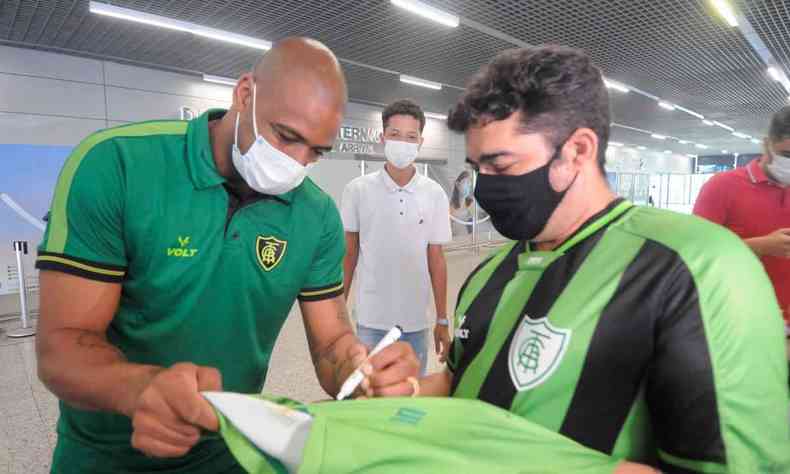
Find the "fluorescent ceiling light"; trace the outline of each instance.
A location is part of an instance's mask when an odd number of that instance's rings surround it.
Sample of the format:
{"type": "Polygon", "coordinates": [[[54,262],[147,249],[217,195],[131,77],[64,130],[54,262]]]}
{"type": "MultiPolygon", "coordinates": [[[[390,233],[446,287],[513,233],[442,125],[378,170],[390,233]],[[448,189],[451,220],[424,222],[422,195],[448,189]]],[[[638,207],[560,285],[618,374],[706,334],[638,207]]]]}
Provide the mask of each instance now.
{"type": "Polygon", "coordinates": [[[666,154],[670,154],[673,152],[670,150],[665,150],[664,153],[666,154]]]}
{"type": "Polygon", "coordinates": [[[207,82],[215,83],[232,86],[236,86],[237,82],[235,79],[218,76],[206,74],[203,74],[203,80],[207,82]]]}
{"type": "Polygon", "coordinates": [[[271,49],[272,43],[264,40],[203,26],[193,23],[151,14],[94,1],[89,2],[89,11],[93,13],[174,30],[192,34],[221,41],[263,50],[271,49]]]}
{"type": "Polygon", "coordinates": [[[663,101],[659,101],[658,103],[659,107],[663,108],[667,110],[673,111],[675,110],[675,106],[673,106],[673,105],[663,101]]]}
{"type": "Polygon", "coordinates": [[[724,154],[728,154],[729,153],[728,150],[722,150],[721,152],[724,154]]]}
{"type": "Polygon", "coordinates": [[[609,144],[610,145],[612,146],[619,147],[623,146],[623,143],[612,141],[610,141],[609,144]]]}
{"type": "Polygon", "coordinates": [[[709,147],[707,145],[701,144],[695,144],[696,148],[703,149],[708,149],[709,147]]]}
{"type": "Polygon", "coordinates": [[[604,83],[607,88],[615,90],[621,92],[626,93],[631,92],[629,88],[619,83],[606,79],[604,79],[604,83]]]}
{"type": "Polygon", "coordinates": [[[747,139],[751,139],[752,137],[749,135],[739,132],[732,132],[732,135],[739,138],[747,139]]]}
{"type": "Polygon", "coordinates": [[[640,150],[646,150],[646,147],[644,146],[638,146],[637,148],[640,150]]]}
{"type": "Polygon", "coordinates": [[[656,134],[651,134],[651,137],[655,139],[661,140],[665,140],[667,137],[662,135],[656,134]]]}
{"type": "Polygon", "coordinates": [[[703,124],[704,124],[708,126],[714,126],[714,122],[709,120],[703,120],[703,124]]]}
{"type": "Polygon", "coordinates": [[[445,120],[447,119],[447,115],[429,112],[424,112],[425,117],[441,120],[445,120]]]}
{"type": "Polygon", "coordinates": [[[713,5],[714,5],[718,12],[726,21],[730,26],[734,27],[738,25],[737,19],[734,12],[726,0],[712,0],[713,5]]]}
{"type": "Polygon", "coordinates": [[[719,127],[729,131],[732,132],[734,132],[734,128],[733,128],[722,123],[717,121],[714,121],[713,124],[719,127]]]}
{"type": "Polygon", "coordinates": [[[391,3],[396,6],[428,19],[449,27],[457,27],[461,21],[459,17],[448,13],[419,1],[415,0],[391,0],[391,3]]]}
{"type": "Polygon", "coordinates": [[[759,144],[761,143],[760,140],[753,138],[752,137],[751,142],[754,144],[759,144]]]}
{"type": "Polygon", "coordinates": [[[401,74],[399,77],[400,81],[406,83],[436,90],[442,90],[442,84],[434,82],[421,79],[411,76],[401,74]]]}
{"type": "Polygon", "coordinates": [[[691,154],[687,154],[686,156],[690,158],[697,158],[698,156],[699,155],[691,154]]]}
{"type": "Polygon", "coordinates": [[[767,72],[770,77],[774,80],[777,81],[781,81],[782,77],[781,78],[781,74],[777,68],[773,67],[768,67],[767,72]]]}
{"type": "Polygon", "coordinates": [[[679,140],[679,143],[682,144],[689,144],[690,142],[686,140],[679,140]]]}
{"type": "Polygon", "coordinates": [[[705,117],[700,114],[693,111],[677,105],[676,104],[675,108],[695,117],[702,120],[705,117]]]}

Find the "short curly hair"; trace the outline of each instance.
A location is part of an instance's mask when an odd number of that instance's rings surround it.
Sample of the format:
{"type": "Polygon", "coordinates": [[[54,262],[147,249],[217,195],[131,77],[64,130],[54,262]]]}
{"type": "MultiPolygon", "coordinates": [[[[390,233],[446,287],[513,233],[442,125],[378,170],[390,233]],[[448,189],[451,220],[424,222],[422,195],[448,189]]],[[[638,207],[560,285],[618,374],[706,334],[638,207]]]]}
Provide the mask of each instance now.
{"type": "Polygon", "coordinates": [[[425,115],[420,106],[410,99],[399,99],[388,105],[382,112],[382,122],[384,130],[388,125],[389,120],[392,116],[399,115],[406,115],[414,117],[420,124],[420,131],[422,134],[426,121],[425,115]]]}
{"type": "Polygon", "coordinates": [[[541,132],[555,146],[560,146],[577,128],[589,128],[595,132],[599,139],[598,160],[600,170],[604,171],[606,148],[610,132],[610,120],[609,97],[600,71],[592,62],[588,55],[577,49],[553,45],[506,50],[500,53],[471,79],[466,89],[448,115],[448,128],[458,132],[466,132],[470,126],[483,122],[503,120],[520,111],[522,115],[523,128],[526,133],[541,132]]]}
{"type": "Polygon", "coordinates": [[[790,106],[785,106],[773,115],[770,125],[769,134],[769,140],[773,142],[778,142],[790,137],[790,106]]]}

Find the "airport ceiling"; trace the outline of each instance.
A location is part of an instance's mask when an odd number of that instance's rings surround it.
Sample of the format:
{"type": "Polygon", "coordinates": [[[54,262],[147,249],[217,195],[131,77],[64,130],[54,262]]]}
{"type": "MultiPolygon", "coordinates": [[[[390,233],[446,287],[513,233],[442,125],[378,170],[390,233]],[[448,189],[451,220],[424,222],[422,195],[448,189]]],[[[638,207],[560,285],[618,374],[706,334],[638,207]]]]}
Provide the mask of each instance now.
{"type": "MultiPolygon", "coordinates": [[[[770,115],[788,102],[788,91],[766,74],[766,65],[741,31],[728,25],[705,0],[423,0],[433,6],[462,18],[458,28],[445,27],[399,8],[387,0],[319,0],[279,1],[244,0],[113,0],[106,3],[272,41],[291,35],[305,35],[324,41],[344,62],[352,100],[380,104],[401,97],[413,97],[429,111],[444,113],[454,101],[467,78],[499,51],[519,45],[555,43],[578,47],[589,52],[608,78],[649,94],[610,92],[614,122],[635,128],[613,127],[613,140],[657,150],[670,149],[677,153],[718,154],[722,149],[742,153],[758,152],[761,145],[734,136],[722,127],[708,126],[686,112],[663,110],[650,95],[691,110],[759,139],[765,135],[770,115]],[[446,84],[441,92],[400,83],[396,72],[446,84]],[[643,131],[706,144],[711,148],[702,150],[671,140],[659,142],[643,131]]],[[[0,43],[60,51],[149,65],[160,68],[235,77],[255,63],[261,51],[178,32],[89,13],[87,0],[0,0],[0,43]]],[[[790,0],[728,0],[749,23],[785,73],[790,74],[790,0]]]]}

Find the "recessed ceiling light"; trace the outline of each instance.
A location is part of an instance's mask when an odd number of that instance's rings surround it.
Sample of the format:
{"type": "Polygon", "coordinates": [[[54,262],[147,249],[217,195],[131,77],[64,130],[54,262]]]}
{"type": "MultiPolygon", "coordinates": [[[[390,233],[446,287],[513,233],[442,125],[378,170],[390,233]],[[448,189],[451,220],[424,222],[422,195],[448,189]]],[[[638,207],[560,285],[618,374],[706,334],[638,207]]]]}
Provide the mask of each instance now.
{"type": "Polygon", "coordinates": [[[207,74],[203,74],[203,81],[221,84],[225,85],[234,86],[237,84],[237,81],[231,78],[229,78],[207,74]]]}
{"type": "Polygon", "coordinates": [[[686,140],[679,140],[679,143],[682,144],[689,144],[690,142],[686,140]]]}
{"type": "Polygon", "coordinates": [[[89,11],[93,13],[169,29],[185,32],[204,37],[262,50],[272,49],[272,42],[262,40],[248,36],[204,26],[189,22],[147,13],[94,1],[89,1],[89,11]]]}
{"type": "Polygon", "coordinates": [[[714,121],[713,124],[728,131],[733,132],[734,130],[735,129],[727,125],[717,121],[714,121]]]}
{"type": "Polygon", "coordinates": [[[754,144],[759,144],[761,143],[760,140],[754,138],[750,141],[754,144]]]}
{"type": "Polygon", "coordinates": [[[726,0],[712,0],[713,5],[714,5],[718,12],[725,20],[730,26],[734,27],[738,25],[737,18],[733,10],[727,2],[726,0]]]}
{"type": "Polygon", "coordinates": [[[621,92],[626,93],[631,92],[629,88],[619,83],[606,79],[604,79],[604,83],[607,88],[615,90],[621,92]]]}
{"type": "Polygon", "coordinates": [[[646,150],[646,147],[644,146],[638,146],[637,148],[640,150],[646,150]]]}
{"type": "Polygon", "coordinates": [[[429,81],[411,76],[401,74],[399,77],[400,81],[406,83],[436,90],[442,90],[442,84],[440,83],[429,81]]]}
{"type": "Polygon", "coordinates": [[[459,26],[460,20],[458,16],[450,14],[420,1],[414,0],[391,0],[391,3],[396,6],[407,10],[413,13],[446,26],[453,27],[459,26]]]}
{"type": "Polygon", "coordinates": [[[701,144],[695,144],[696,148],[703,149],[708,149],[709,147],[707,145],[701,144]]]}
{"type": "Polygon", "coordinates": [[[684,112],[695,117],[699,119],[704,119],[704,116],[691,110],[685,108],[678,105],[673,106],[679,110],[684,112]]]}
{"type": "Polygon", "coordinates": [[[670,150],[665,150],[664,153],[666,154],[670,154],[673,152],[670,150]]]}
{"type": "Polygon", "coordinates": [[[447,115],[430,112],[426,112],[424,113],[425,117],[431,118],[439,120],[445,120],[447,119],[447,115]]]}

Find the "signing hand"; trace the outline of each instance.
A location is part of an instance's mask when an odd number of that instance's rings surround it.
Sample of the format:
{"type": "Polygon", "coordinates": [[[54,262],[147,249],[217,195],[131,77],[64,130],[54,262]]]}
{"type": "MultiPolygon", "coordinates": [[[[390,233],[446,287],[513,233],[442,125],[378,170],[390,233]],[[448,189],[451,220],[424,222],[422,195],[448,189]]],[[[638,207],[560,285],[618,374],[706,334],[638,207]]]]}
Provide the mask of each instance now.
{"type": "Polygon", "coordinates": [[[419,376],[420,363],[411,345],[403,341],[399,341],[385,348],[362,365],[362,370],[366,376],[361,385],[366,397],[386,397],[411,396],[415,394],[415,384],[408,379],[416,380],[419,376]]]}

